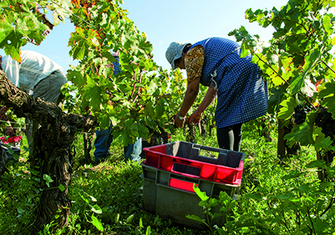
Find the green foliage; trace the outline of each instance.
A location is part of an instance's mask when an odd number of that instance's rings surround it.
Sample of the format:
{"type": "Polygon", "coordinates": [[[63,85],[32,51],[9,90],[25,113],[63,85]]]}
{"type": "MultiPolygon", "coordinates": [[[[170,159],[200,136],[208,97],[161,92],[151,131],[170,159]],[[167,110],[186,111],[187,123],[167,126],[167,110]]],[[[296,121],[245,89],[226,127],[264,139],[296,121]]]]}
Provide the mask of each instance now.
{"type": "MultiPolygon", "coordinates": [[[[18,61],[21,61],[20,56],[21,47],[27,44],[28,40],[32,40],[35,44],[39,45],[45,37],[44,32],[50,29],[43,21],[42,13],[46,13],[49,9],[54,12],[54,18],[60,17],[64,19],[69,8],[68,1],[62,0],[56,0],[51,2],[45,1],[40,1],[10,0],[5,0],[0,2],[0,41],[0,48],[4,49],[5,53],[10,55],[18,61]],[[40,7],[42,12],[38,11],[40,7]]],[[[54,26],[60,23],[54,21],[54,26]]]]}
{"type": "MultiPolygon", "coordinates": [[[[209,198],[196,189],[195,190],[202,199],[200,206],[209,207],[218,204],[221,208],[220,214],[225,214],[226,220],[224,227],[211,226],[212,234],[328,234],[335,230],[332,222],[335,218],[334,209],[334,186],[332,182],[320,182],[317,177],[318,169],[325,169],[330,173],[329,178],[334,177],[333,169],[322,161],[314,159],[315,152],[312,148],[303,146],[299,156],[294,156],[283,162],[276,157],[276,137],[274,129],[268,129],[275,140],[272,142],[265,142],[254,129],[253,124],[249,123],[244,126],[244,138],[241,151],[246,153],[241,189],[237,200],[233,200],[222,192],[219,198],[209,198]]],[[[122,144],[113,143],[112,150],[113,156],[98,165],[80,165],[74,169],[69,190],[69,197],[72,202],[69,224],[57,232],[52,229],[57,225],[51,222],[40,234],[100,234],[102,229],[104,233],[132,234],[210,234],[210,230],[199,231],[194,229],[178,226],[168,220],[164,220],[157,215],[144,211],[142,207],[142,191],[143,181],[141,177],[142,169],[139,163],[124,163],[122,144]]],[[[36,195],[41,193],[33,186],[41,183],[34,183],[35,176],[30,179],[29,174],[36,175],[38,171],[26,170],[24,162],[15,164],[9,168],[11,174],[5,174],[0,184],[1,190],[0,214],[5,216],[0,216],[0,230],[4,232],[18,233],[26,228],[23,224],[31,222],[31,209],[37,202],[36,195]]],[[[215,134],[207,137],[205,145],[210,146],[217,145],[215,134]]],[[[172,138],[185,137],[182,131],[178,131],[172,138]]],[[[213,213],[208,209],[209,218],[222,215],[213,213]]],[[[201,135],[195,135],[198,143],[202,142],[201,135]]],[[[81,157],[79,153],[75,158],[75,163],[81,157]]],[[[77,149],[83,145],[79,141],[77,149]]],[[[46,182],[49,177],[45,176],[46,182]]]]}
{"type": "Polygon", "coordinates": [[[178,71],[171,75],[156,65],[151,56],[152,46],[147,40],[146,35],[140,32],[127,17],[127,12],[120,7],[119,2],[97,1],[91,5],[82,7],[77,2],[73,3],[73,14],[70,18],[76,27],[69,40],[70,52],[73,58],[79,60],[79,65],[68,72],[68,78],[77,88],[80,112],[84,113],[87,108],[97,118],[101,128],[106,128],[112,120],[115,127],[113,135],[120,143],[128,144],[138,136],[149,139],[153,132],[164,130],[174,131],[174,127],[170,124],[182,92],[173,93],[176,88],[174,80],[179,80],[181,76],[178,71]],[[110,51],[118,52],[121,72],[113,75],[113,66],[109,66],[115,60],[110,51]]]}
{"type": "Polygon", "coordinates": [[[274,30],[273,37],[266,45],[262,44],[258,35],[253,36],[249,34],[244,25],[228,34],[236,36],[237,41],[241,41],[244,55],[248,55],[250,53],[253,57],[253,62],[258,64],[261,68],[265,77],[270,81],[271,94],[269,102],[269,107],[268,111],[276,114],[278,119],[289,120],[292,116],[294,107],[299,104],[303,104],[314,107],[314,111],[306,118],[308,125],[297,127],[285,138],[292,142],[297,141],[302,145],[313,145],[317,143],[317,138],[323,138],[319,134],[318,128],[314,128],[314,123],[315,115],[318,111],[319,107],[327,107],[330,112],[335,116],[334,83],[334,59],[332,51],[334,44],[334,17],[332,13],[334,5],[334,1],[299,1],[291,0],[279,10],[275,8],[271,10],[259,10],[254,11],[251,9],[246,10],[246,18],[251,22],[256,22],[264,28],[272,26],[274,30]]]}
{"type": "MultiPolygon", "coordinates": [[[[279,234],[283,233],[288,234],[327,234],[334,229],[327,221],[333,219],[334,215],[329,208],[333,208],[333,204],[332,195],[334,191],[332,187],[332,183],[322,183],[317,180],[316,169],[328,167],[321,161],[312,161],[314,153],[310,148],[302,151],[299,157],[293,157],[283,165],[279,165],[279,160],[273,157],[276,151],[276,147],[271,143],[261,143],[253,144],[253,148],[260,150],[256,153],[252,150],[254,158],[246,160],[244,173],[242,187],[238,201],[238,208],[234,211],[234,215],[228,219],[223,229],[225,233],[219,234],[230,234],[234,231],[238,234],[279,234]]],[[[243,144],[242,149],[249,145],[248,140],[243,144]]]]}
{"type": "MultiPolygon", "coordinates": [[[[73,234],[113,233],[124,234],[201,234],[202,232],[174,226],[171,222],[142,210],[141,203],[141,166],[137,163],[123,163],[122,146],[131,142],[137,136],[149,138],[153,131],[160,131],[160,127],[176,134],[171,121],[182,100],[185,89],[180,71],[169,72],[159,67],[151,58],[152,45],[127,17],[127,11],[119,7],[120,1],[99,1],[81,6],[78,1],[58,1],[38,3],[45,13],[48,9],[54,12],[53,23],[58,24],[58,15],[63,19],[70,6],[73,13],[70,17],[76,28],[69,39],[70,53],[73,59],[79,60],[79,65],[68,71],[67,78],[74,84],[63,86],[66,101],[63,105],[65,112],[87,113],[87,110],[98,119],[101,128],[105,128],[113,120],[115,144],[113,158],[97,166],[83,165],[73,171],[70,195],[72,205],[70,223],[58,233],[73,234]],[[116,61],[110,51],[118,52],[121,72],[114,75],[111,63],[116,61]]],[[[292,116],[294,106],[298,104],[311,104],[316,109],[307,115],[306,123],[297,125],[286,138],[289,142],[298,141],[302,146],[300,153],[285,162],[276,158],[276,146],[271,142],[265,142],[252,132],[245,133],[242,151],[247,153],[241,191],[238,201],[231,200],[227,195],[221,194],[219,199],[210,199],[196,190],[202,200],[200,205],[208,209],[219,201],[223,204],[222,211],[226,213],[227,221],[223,228],[210,229],[214,233],[227,234],[329,234],[334,232],[334,185],[332,181],[322,182],[318,180],[317,173],[327,171],[329,180],[334,178],[334,171],[331,165],[315,159],[315,151],[311,145],[318,151],[335,151],[332,139],[326,136],[313,124],[320,107],[327,107],[334,117],[334,60],[332,51],[334,44],[334,18],[332,13],[334,1],[315,1],[291,0],[279,10],[246,10],[246,16],[250,22],[256,22],[263,27],[273,27],[275,33],[266,47],[258,35],[251,36],[244,26],[231,32],[242,45],[242,56],[253,55],[253,62],[258,63],[270,85],[270,99],[269,112],[276,117],[285,120],[292,116]],[[317,90],[311,90],[307,81],[317,86],[317,90]]],[[[18,233],[24,231],[35,218],[31,211],[37,205],[43,192],[40,188],[41,183],[48,185],[52,180],[49,175],[40,176],[39,169],[25,169],[23,164],[10,167],[10,173],[1,179],[0,230],[5,233],[18,233]]],[[[44,39],[43,33],[48,27],[40,21],[40,15],[34,10],[36,2],[4,0],[0,4],[0,48],[19,61],[20,48],[30,40],[38,44],[44,39]]],[[[216,139],[208,135],[206,146],[216,146],[216,139]]],[[[51,223],[45,227],[43,234],[50,234],[55,224],[51,223]]],[[[257,120],[245,125],[245,130],[254,130],[257,120]]],[[[175,137],[181,140],[186,136],[178,131],[175,137]]],[[[205,209],[210,218],[218,216],[205,209]]],[[[199,99],[205,91],[201,88],[199,99]]],[[[197,142],[204,141],[197,135],[197,142]]],[[[59,190],[64,190],[64,186],[58,185],[59,190]]],[[[214,106],[207,111],[212,114],[214,106]]]]}
{"type": "MultiPolygon", "coordinates": [[[[187,215],[186,217],[193,220],[204,223],[210,230],[213,234],[214,231],[211,226],[212,221],[217,217],[224,216],[228,218],[234,208],[236,208],[236,201],[232,200],[228,195],[226,192],[221,191],[218,199],[208,197],[205,192],[201,192],[201,191],[194,183],[193,188],[193,189],[200,199],[199,206],[203,208],[205,216],[206,219],[203,219],[196,215],[187,215]],[[221,207],[220,211],[225,212],[223,213],[212,213],[211,211],[213,207],[217,206],[220,205],[221,207]]],[[[220,232],[223,229],[219,229],[220,232]]]]}
{"type": "MultiPolygon", "coordinates": [[[[60,230],[55,231],[57,224],[53,221],[42,230],[39,234],[99,234],[103,229],[103,233],[134,234],[155,234],[159,233],[170,234],[207,234],[207,232],[199,232],[195,229],[183,228],[173,225],[171,221],[165,221],[161,218],[142,209],[142,190],[143,182],[141,177],[142,169],[139,163],[124,163],[123,148],[121,144],[114,142],[112,149],[113,154],[110,159],[98,165],[81,165],[77,166],[76,162],[82,157],[79,150],[82,147],[82,142],[78,141],[75,148],[79,151],[74,160],[74,171],[72,175],[72,183],[69,187],[69,198],[72,203],[71,212],[68,225],[60,230]]],[[[9,166],[10,173],[3,176],[0,185],[0,216],[0,230],[5,233],[24,233],[34,219],[34,215],[30,213],[34,207],[38,204],[38,199],[43,192],[38,188],[41,184],[38,177],[39,173],[38,169],[32,170],[25,166],[28,158],[28,153],[24,153],[20,158],[20,162],[13,165],[9,166]]],[[[52,180],[50,176],[44,175],[42,184],[46,184],[52,180]]],[[[60,184],[59,189],[63,188],[60,184]]],[[[183,137],[183,134],[177,134],[183,137]]]]}
{"type": "Polygon", "coordinates": [[[335,82],[333,78],[332,83],[326,83],[325,85],[325,89],[321,90],[320,93],[320,99],[323,99],[323,102],[325,106],[327,106],[329,111],[333,114],[333,119],[335,116],[335,106],[333,105],[335,101],[335,82]]]}
{"type": "MultiPolygon", "coordinates": [[[[140,32],[131,20],[127,18],[127,11],[120,7],[121,1],[103,1],[99,0],[90,2],[80,1],[73,1],[69,2],[62,0],[47,2],[28,2],[19,0],[15,2],[2,2],[0,6],[0,13],[5,16],[1,22],[0,28],[3,32],[0,38],[0,47],[14,58],[19,61],[20,48],[29,41],[33,41],[38,45],[44,38],[43,32],[49,27],[41,19],[41,13],[45,13],[49,10],[53,12],[53,24],[57,25],[60,19],[68,17],[75,26],[75,30],[69,39],[70,55],[74,59],[79,61],[79,65],[70,69],[67,74],[67,78],[71,85],[65,85],[62,90],[65,97],[63,108],[65,112],[72,112],[84,114],[89,113],[97,117],[100,128],[107,128],[112,120],[115,127],[114,136],[118,141],[126,145],[134,141],[136,137],[150,138],[153,133],[165,131],[171,133],[175,132],[172,120],[178,109],[183,98],[185,90],[181,73],[177,71],[165,71],[154,62],[151,55],[152,45],[147,39],[145,33],[140,32]],[[116,61],[111,52],[119,52],[120,73],[114,75],[112,63],[116,61]],[[36,11],[35,6],[39,7],[40,13],[36,11]],[[30,22],[25,25],[21,22],[30,22]]],[[[202,86],[199,98],[205,94],[202,86]]]]}
{"type": "Polygon", "coordinates": [[[38,205],[42,190],[39,188],[40,184],[40,180],[37,176],[38,172],[36,169],[31,169],[26,166],[25,162],[28,156],[27,152],[22,151],[18,162],[12,165],[8,174],[3,175],[0,182],[0,197],[1,201],[0,205],[0,215],[2,215],[0,221],[0,230],[4,233],[12,234],[16,231],[21,231],[25,230],[27,225],[34,221],[36,215],[33,214],[34,208],[38,205]],[[18,222],[13,223],[14,219],[18,222]]]}

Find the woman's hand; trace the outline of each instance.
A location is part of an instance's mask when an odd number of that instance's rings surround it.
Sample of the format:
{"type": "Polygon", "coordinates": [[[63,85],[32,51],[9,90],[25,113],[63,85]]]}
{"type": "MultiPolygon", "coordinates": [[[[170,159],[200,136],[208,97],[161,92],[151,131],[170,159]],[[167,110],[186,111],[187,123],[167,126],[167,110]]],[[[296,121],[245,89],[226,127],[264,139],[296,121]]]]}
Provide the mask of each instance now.
{"type": "Polygon", "coordinates": [[[0,120],[3,120],[6,116],[6,112],[10,109],[7,107],[4,107],[0,108],[0,120]]]}
{"type": "Polygon", "coordinates": [[[190,122],[192,122],[198,124],[200,123],[202,115],[203,115],[203,113],[198,111],[197,109],[196,111],[194,111],[192,115],[190,117],[190,122]]]}
{"type": "Polygon", "coordinates": [[[179,118],[177,114],[175,117],[175,126],[179,128],[180,127],[184,127],[185,119],[186,118],[183,119],[179,118]]]}

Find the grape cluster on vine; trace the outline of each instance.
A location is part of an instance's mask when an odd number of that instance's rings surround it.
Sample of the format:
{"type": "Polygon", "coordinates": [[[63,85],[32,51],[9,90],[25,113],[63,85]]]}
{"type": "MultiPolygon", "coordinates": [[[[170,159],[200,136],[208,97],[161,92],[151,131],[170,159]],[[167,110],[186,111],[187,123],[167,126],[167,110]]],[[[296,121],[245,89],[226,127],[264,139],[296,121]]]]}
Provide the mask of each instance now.
{"type": "Polygon", "coordinates": [[[322,132],[325,136],[327,139],[328,135],[331,139],[331,140],[335,141],[334,134],[335,136],[335,121],[332,117],[332,113],[328,112],[327,108],[323,107],[319,109],[319,111],[315,120],[315,125],[321,128],[322,128],[322,132]]]}
{"type": "Polygon", "coordinates": [[[306,106],[304,107],[300,104],[298,105],[294,108],[294,112],[293,116],[294,118],[294,122],[297,124],[302,124],[306,119],[306,115],[310,110],[311,112],[311,108],[310,106],[306,106]]]}

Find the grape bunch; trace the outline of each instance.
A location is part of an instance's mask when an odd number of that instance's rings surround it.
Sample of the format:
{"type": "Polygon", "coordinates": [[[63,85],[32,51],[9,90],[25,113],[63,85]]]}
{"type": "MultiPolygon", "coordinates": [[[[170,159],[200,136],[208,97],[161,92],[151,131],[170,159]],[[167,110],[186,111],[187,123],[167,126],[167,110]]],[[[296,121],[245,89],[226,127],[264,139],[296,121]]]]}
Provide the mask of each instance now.
{"type": "Polygon", "coordinates": [[[322,132],[325,136],[327,139],[328,135],[331,139],[331,140],[335,141],[334,134],[335,136],[335,121],[332,117],[332,113],[328,112],[327,108],[322,107],[319,111],[315,120],[315,125],[321,128],[322,128],[322,132]]]}
{"type": "Polygon", "coordinates": [[[304,107],[300,104],[298,105],[294,108],[294,112],[293,116],[294,118],[294,122],[297,124],[302,124],[304,122],[306,118],[306,114],[310,111],[311,111],[311,107],[307,106],[304,107]]]}
{"type": "Polygon", "coordinates": [[[3,116],[2,121],[8,121],[8,118],[5,114],[4,117],[3,116]]]}

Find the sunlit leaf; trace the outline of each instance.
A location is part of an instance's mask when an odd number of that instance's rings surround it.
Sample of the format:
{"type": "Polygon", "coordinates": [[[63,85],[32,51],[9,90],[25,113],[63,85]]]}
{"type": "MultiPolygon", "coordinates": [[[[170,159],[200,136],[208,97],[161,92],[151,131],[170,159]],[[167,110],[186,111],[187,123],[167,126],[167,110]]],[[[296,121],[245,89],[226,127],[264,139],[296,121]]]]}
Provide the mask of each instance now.
{"type": "Polygon", "coordinates": [[[47,186],[50,187],[50,185],[49,184],[55,181],[53,180],[52,179],[49,175],[45,174],[43,174],[43,180],[45,180],[47,186]]]}
{"type": "Polygon", "coordinates": [[[127,217],[126,221],[128,224],[132,223],[132,222],[134,219],[135,215],[133,214],[131,214],[131,215],[127,217]]]}
{"type": "Polygon", "coordinates": [[[330,16],[329,15],[325,15],[323,18],[323,26],[325,30],[328,35],[331,35],[333,31],[332,26],[333,26],[331,20],[330,16]]]}
{"type": "Polygon", "coordinates": [[[64,185],[60,184],[58,187],[60,191],[63,191],[61,192],[65,191],[65,189],[64,185]]]}
{"type": "Polygon", "coordinates": [[[194,220],[200,222],[204,223],[205,221],[205,219],[203,219],[196,215],[186,215],[186,218],[194,220]]]}
{"type": "Polygon", "coordinates": [[[91,220],[92,218],[92,222],[91,222],[99,231],[103,231],[104,229],[102,224],[92,213],[91,220]]]}
{"type": "Polygon", "coordinates": [[[149,225],[146,230],[146,235],[151,235],[151,227],[149,225]]]}
{"type": "Polygon", "coordinates": [[[94,213],[101,214],[102,214],[102,210],[98,205],[94,205],[91,209],[94,213]]]}
{"type": "Polygon", "coordinates": [[[201,190],[195,185],[197,184],[193,184],[193,188],[195,192],[201,200],[202,201],[206,201],[210,198],[206,195],[206,192],[201,192],[201,190]]]}
{"type": "Polygon", "coordinates": [[[278,118],[281,119],[285,119],[285,120],[291,117],[294,111],[294,107],[298,106],[297,105],[297,102],[295,98],[293,97],[288,97],[288,98],[280,103],[281,107],[279,112],[278,114],[278,118]]]}
{"type": "Polygon", "coordinates": [[[12,27],[11,26],[6,20],[1,20],[0,23],[0,44],[13,32],[14,28],[12,27]]]}
{"type": "Polygon", "coordinates": [[[296,77],[291,81],[290,88],[293,94],[297,93],[303,86],[304,85],[304,81],[307,75],[310,71],[316,64],[321,54],[321,51],[317,49],[305,58],[305,61],[304,70],[300,75],[296,77]]]}

